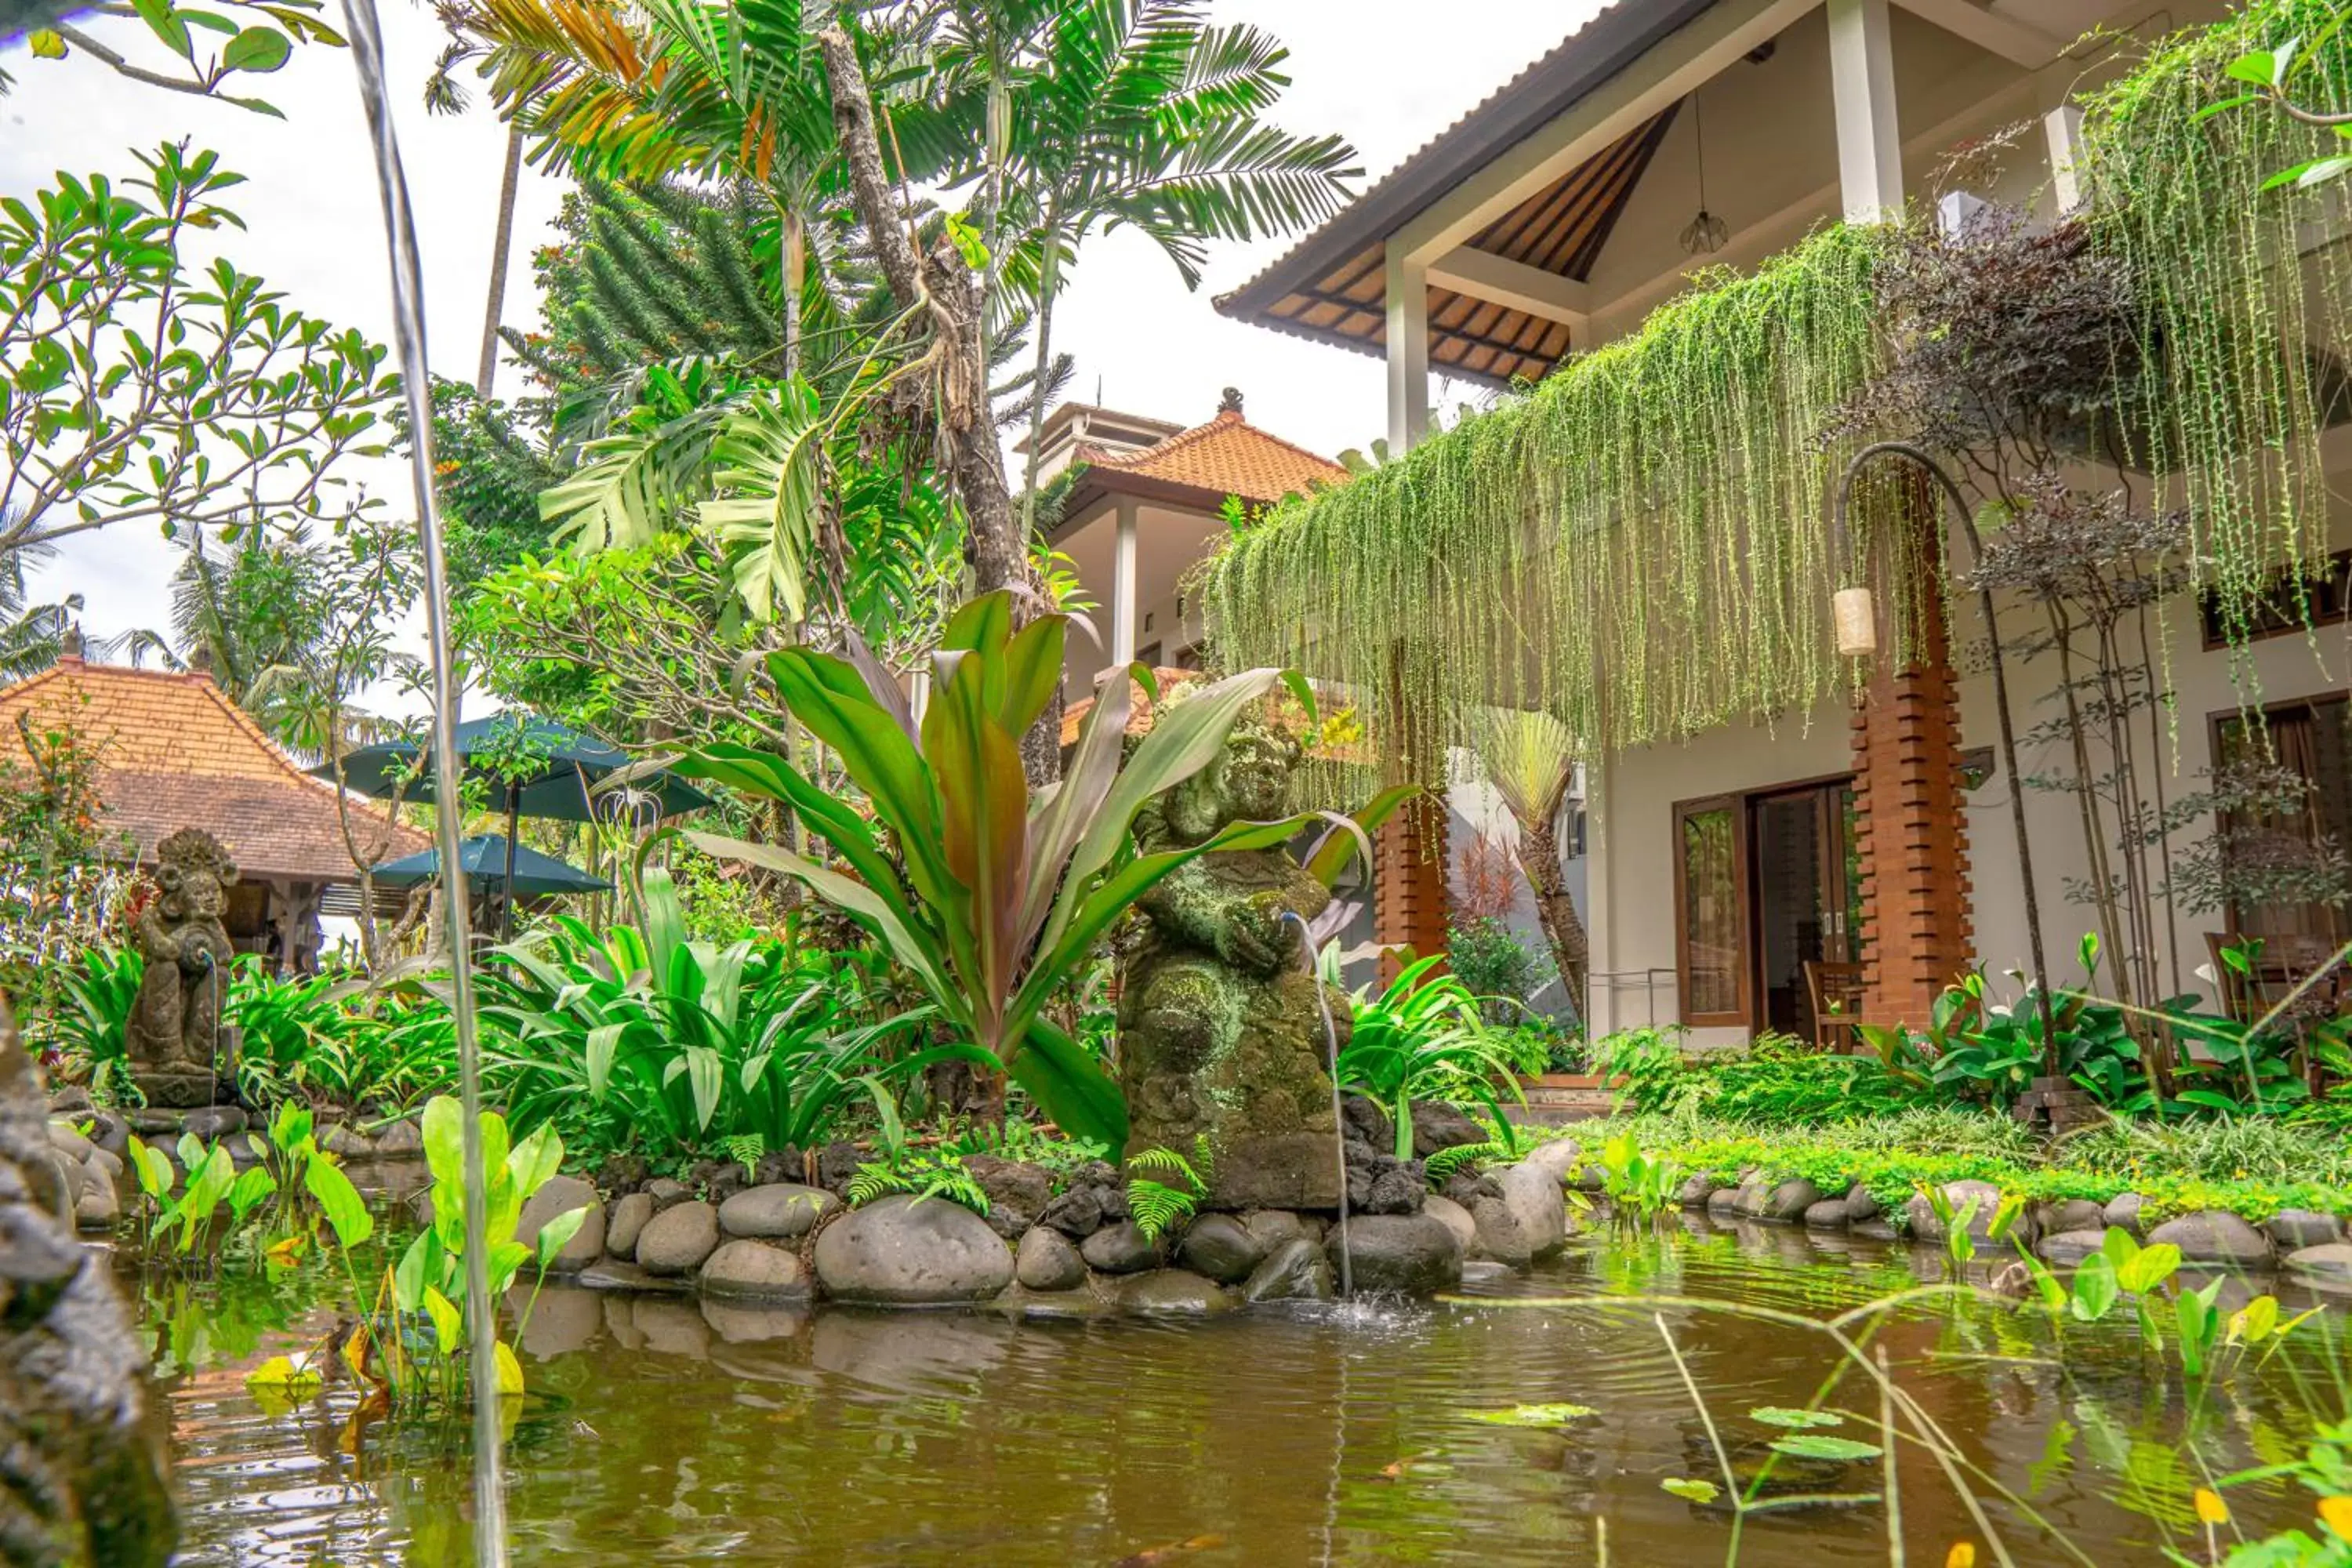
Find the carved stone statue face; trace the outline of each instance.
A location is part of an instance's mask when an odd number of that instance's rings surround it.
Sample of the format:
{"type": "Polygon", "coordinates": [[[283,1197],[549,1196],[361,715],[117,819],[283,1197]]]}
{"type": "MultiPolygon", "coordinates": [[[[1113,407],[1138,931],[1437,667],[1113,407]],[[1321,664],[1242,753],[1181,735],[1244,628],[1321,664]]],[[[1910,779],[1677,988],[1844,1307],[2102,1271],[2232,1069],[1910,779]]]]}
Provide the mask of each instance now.
{"type": "Polygon", "coordinates": [[[198,830],[183,829],[160,844],[155,880],[161,891],[160,909],[173,921],[217,921],[226,912],[227,889],[236,880],[236,869],[216,840],[198,830]]]}
{"type": "Polygon", "coordinates": [[[1198,842],[1234,821],[1278,818],[1286,807],[1289,777],[1300,755],[1297,744],[1288,735],[1252,725],[1236,726],[1217,759],[1172,792],[1168,805],[1169,824],[1189,841],[1198,842]]]}

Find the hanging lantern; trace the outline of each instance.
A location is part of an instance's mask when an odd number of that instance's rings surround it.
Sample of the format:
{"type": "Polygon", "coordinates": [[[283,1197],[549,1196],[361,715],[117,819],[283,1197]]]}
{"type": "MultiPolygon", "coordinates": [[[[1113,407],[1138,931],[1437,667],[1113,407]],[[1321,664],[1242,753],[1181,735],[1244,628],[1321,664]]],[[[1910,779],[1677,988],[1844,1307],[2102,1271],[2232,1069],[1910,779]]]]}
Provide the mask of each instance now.
{"type": "Polygon", "coordinates": [[[1708,210],[1705,188],[1703,118],[1698,95],[1694,91],[1689,100],[1693,114],[1696,142],[1699,206],[1696,216],[1681,232],[1680,244],[1687,256],[1713,255],[1727,243],[1729,233],[1727,224],[1708,210]]]}
{"type": "Polygon", "coordinates": [[[1866,658],[1876,654],[1878,647],[1873,592],[1865,587],[1851,587],[1838,590],[1833,596],[1833,618],[1837,652],[1844,658],[1866,658]]]}

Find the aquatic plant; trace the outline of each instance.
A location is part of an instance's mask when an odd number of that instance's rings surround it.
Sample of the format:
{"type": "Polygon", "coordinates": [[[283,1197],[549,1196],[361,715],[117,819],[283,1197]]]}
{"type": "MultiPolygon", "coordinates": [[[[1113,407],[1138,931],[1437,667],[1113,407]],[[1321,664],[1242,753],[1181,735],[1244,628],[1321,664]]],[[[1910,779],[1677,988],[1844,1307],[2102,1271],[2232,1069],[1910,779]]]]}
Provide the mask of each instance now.
{"type": "Polygon", "coordinates": [[[226,1140],[208,1143],[184,1132],[170,1153],[132,1135],[126,1143],[126,1162],[147,1208],[149,1257],[161,1261],[191,1260],[202,1250],[208,1263],[234,1248],[267,1268],[289,1268],[311,1249],[324,1226],[346,1256],[373,1235],[374,1221],[348,1176],[319,1145],[309,1109],[282,1103],[261,1133],[243,1135],[254,1161],[241,1170],[226,1140]]]}

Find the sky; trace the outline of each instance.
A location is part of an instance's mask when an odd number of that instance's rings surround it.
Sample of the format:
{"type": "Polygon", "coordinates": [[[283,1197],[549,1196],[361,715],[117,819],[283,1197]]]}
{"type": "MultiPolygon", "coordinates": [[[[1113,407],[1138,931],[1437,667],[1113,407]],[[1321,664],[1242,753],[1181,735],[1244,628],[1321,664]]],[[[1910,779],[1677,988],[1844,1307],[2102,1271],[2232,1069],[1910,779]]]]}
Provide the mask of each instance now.
{"type": "MultiPolygon", "coordinates": [[[[126,176],[137,170],[130,149],[190,137],[248,179],[228,202],[247,226],[218,236],[219,250],[287,295],[291,305],[389,342],[391,313],[380,211],[353,68],[347,51],[308,47],[256,88],[286,114],[284,121],[123,80],[92,59],[37,60],[21,44],[0,50],[0,66],[17,84],[0,102],[0,194],[27,197],[61,169],[126,176]]],[[[1329,456],[1385,433],[1384,373],[1379,361],[1226,320],[1211,304],[1287,248],[1289,239],[1214,246],[1201,289],[1191,293],[1157,247],[1123,230],[1089,239],[1055,314],[1055,344],[1076,357],[1070,396],[1189,425],[1209,419],[1225,385],[1244,391],[1248,416],[1261,427],[1329,456]]],[[[1426,5],[1397,0],[1214,0],[1213,20],[1251,22],[1287,43],[1293,87],[1270,118],[1295,132],[1339,132],[1357,147],[1369,181],[1382,174],[1599,10],[1601,0],[1453,0],[1437,27],[1426,5]]],[[[428,6],[389,0],[382,15],[399,136],[420,226],[431,358],[436,374],[469,383],[475,378],[505,135],[483,102],[455,117],[426,114],[420,89],[444,37],[428,6]]],[[[93,634],[169,625],[169,578],[178,552],[147,528],[123,527],[71,541],[32,583],[37,600],[79,591],[93,634]]],[[[526,169],[503,321],[530,329],[539,319],[528,257],[548,239],[565,182],[526,169]]],[[[367,477],[399,513],[412,512],[404,468],[386,463],[367,477]]],[[[138,58],[144,27],[121,20],[85,24],[138,58]]],[[[507,397],[521,391],[518,374],[502,364],[497,392],[507,397]]]]}

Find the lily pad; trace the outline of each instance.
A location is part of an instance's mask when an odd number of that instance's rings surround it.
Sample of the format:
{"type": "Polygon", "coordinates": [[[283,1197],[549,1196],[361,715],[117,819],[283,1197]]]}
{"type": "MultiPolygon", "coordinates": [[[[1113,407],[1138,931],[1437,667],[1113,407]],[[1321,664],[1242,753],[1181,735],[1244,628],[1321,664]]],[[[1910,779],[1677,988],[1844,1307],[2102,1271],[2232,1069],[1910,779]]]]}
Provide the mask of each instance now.
{"type": "Polygon", "coordinates": [[[1594,1408],[1570,1403],[1544,1403],[1520,1405],[1499,1410],[1473,1413],[1472,1418],[1486,1423],[1523,1427],[1549,1427],[1563,1426],[1599,1414],[1594,1408]]]}
{"type": "Polygon", "coordinates": [[[1769,1426],[1792,1430],[1839,1426],[1844,1419],[1834,1413],[1796,1408],[1766,1406],[1753,1409],[1748,1413],[1751,1419],[1769,1426]]]}
{"type": "Polygon", "coordinates": [[[1660,1486],[1664,1491],[1690,1501],[1703,1505],[1713,1502],[1719,1495],[1719,1488],[1705,1479],[1680,1478],[1670,1478],[1662,1480],[1660,1486]]]}
{"type": "Polygon", "coordinates": [[[1883,1451],[1879,1447],[1847,1438],[1813,1434],[1801,1434],[1775,1440],[1770,1446],[1774,1451],[1793,1458],[1839,1461],[1857,1461],[1879,1458],[1883,1451]]]}

